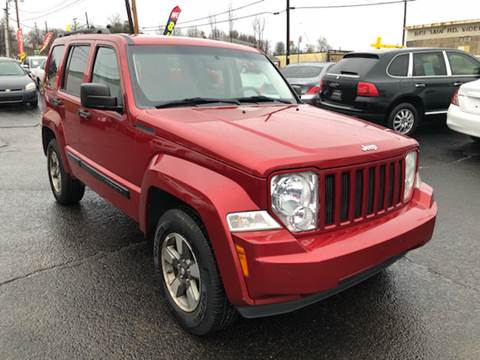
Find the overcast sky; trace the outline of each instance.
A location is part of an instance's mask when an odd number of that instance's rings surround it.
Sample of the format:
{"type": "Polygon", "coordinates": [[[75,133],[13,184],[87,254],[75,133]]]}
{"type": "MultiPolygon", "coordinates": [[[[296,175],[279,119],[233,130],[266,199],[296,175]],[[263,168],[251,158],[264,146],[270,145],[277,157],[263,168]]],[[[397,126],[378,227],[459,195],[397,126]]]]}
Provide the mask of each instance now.
{"type": "MultiPolygon", "coordinates": [[[[346,50],[356,50],[368,48],[375,40],[377,36],[382,36],[384,43],[397,44],[401,42],[401,33],[403,18],[403,3],[359,8],[292,10],[291,15],[291,38],[296,41],[301,34],[304,43],[315,43],[318,36],[324,36],[334,48],[340,48],[346,50]]],[[[24,25],[33,26],[35,21],[43,28],[46,19],[51,27],[65,28],[73,17],[78,17],[80,21],[84,22],[84,12],[87,10],[91,23],[105,25],[111,15],[118,14],[125,18],[125,0],[23,0],[20,4],[20,20],[24,25]],[[45,11],[63,6],[67,8],[44,16],[45,11]],[[66,6],[72,2],[74,6],[66,6]]],[[[177,26],[182,26],[182,22],[227,10],[230,2],[233,8],[256,2],[254,0],[137,0],[140,26],[153,26],[165,23],[172,8],[178,4],[182,10],[177,26]]],[[[407,25],[478,18],[478,0],[417,0],[408,4],[407,25]]],[[[263,15],[266,21],[265,38],[274,42],[285,39],[285,12],[279,15],[263,15]]],[[[264,0],[259,3],[235,12],[233,16],[238,17],[261,12],[272,12],[285,9],[286,0],[264,0]]],[[[307,6],[369,3],[393,0],[291,0],[291,6],[307,6]]],[[[236,30],[252,33],[252,18],[235,21],[234,25],[236,30]]],[[[217,25],[224,31],[228,31],[228,23],[217,25]]],[[[217,16],[217,22],[226,19],[227,15],[217,16]]],[[[199,27],[208,32],[209,26],[199,27]]],[[[209,21],[203,20],[199,24],[209,21]]]]}

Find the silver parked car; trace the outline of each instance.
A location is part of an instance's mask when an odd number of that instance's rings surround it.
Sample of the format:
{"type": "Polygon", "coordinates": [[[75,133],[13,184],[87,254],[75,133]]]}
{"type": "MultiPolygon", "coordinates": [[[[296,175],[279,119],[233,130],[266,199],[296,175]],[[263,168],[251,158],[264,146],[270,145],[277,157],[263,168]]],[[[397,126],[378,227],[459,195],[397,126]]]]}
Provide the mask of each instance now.
{"type": "Polygon", "coordinates": [[[325,63],[319,62],[306,62],[302,63],[291,64],[280,71],[301,97],[303,101],[311,104],[315,104],[315,100],[318,99],[318,96],[321,91],[321,80],[327,72],[328,68],[334,64],[329,62],[325,63]]]}

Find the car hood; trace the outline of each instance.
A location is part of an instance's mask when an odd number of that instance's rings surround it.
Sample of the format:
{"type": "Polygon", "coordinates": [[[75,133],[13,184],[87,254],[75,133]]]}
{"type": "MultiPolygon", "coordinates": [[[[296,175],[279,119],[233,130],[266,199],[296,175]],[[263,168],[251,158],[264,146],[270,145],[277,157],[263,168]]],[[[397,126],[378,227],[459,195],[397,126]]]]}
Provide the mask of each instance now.
{"type": "Polygon", "coordinates": [[[4,90],[8,89],[10,90],[17,89],[21,89],[23,90],[28,83],[32,82],[32,80],[28,75],[12,76],[1,76],[0,74],[0,90],[4,90]]]}
{"type": "Polygon", "coordinates": [[[388,129],[307,105],[277,105],[273,106],[261,105],[260,106],[200,107],[144,110],[137,121],[145,121],[156,127],[156,134],[210,157],[214,158],[257,176],[266,177],[272,170],[315,167],[320,168],[329,168],[378,160],[398,155],[417,146],[416,141],[397,134],[388,129]],[[377,150],[370,152],[362,151],[362,145],[376,145],[377,150]]]}

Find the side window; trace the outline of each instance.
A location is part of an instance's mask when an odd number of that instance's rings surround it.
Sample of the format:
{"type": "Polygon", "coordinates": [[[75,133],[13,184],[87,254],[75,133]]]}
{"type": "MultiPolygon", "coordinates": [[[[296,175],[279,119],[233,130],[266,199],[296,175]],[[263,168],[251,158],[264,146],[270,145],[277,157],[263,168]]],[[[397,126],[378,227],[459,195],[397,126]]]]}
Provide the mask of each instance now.
{"type": "Polygon", "coordinates": [[[49,88],[54,88],[58,71],[63,59],[65,47],[64,45],[58,45],[53,48],[48,66],[47,73],[47,79],[46,83],[49,88]]]}
{"type": "Polygon", "coordinates": [[[80,46],[75,46],[71,48],[68,59],[67,66],[65,73],[63,86],[62,88],[67,92],[71,94],[76,96],[80,96],[80,86],[83,82],[84,75],[88,59],[90,45],[82,45],[80,46]]]}
{"type": "Polygon", "coordinates": [[[413,76],[446,76],[447,74],[445,62],[442,52],[423,52],[421,53],[414,53],[413,76]]]}
{"type": "Polygon", "coordinates": [[[480,75],[480,63],[474,59],[464,54],[448,52],[447,53],[451,68],[452,75],[480,75]]]}
{"type": "Polygon", "coordinates": [[[111,95],[117,98],[119,102],[119,106],[123,104],[122,92],[121,85],[119,68],[115,50],[107,47],[99,47],[97,52],[93,69],[92,78],[92,83],[99,83],[107,85],[110,89],[111,95]]]}
{"type": "Polygon", "coordinates": [[[406,77],[408,74],[409,58],[409,54],[405,54],[395,57],[394,59],[391,63],[388,69],[388,73],[393,76],[406,77]]]}

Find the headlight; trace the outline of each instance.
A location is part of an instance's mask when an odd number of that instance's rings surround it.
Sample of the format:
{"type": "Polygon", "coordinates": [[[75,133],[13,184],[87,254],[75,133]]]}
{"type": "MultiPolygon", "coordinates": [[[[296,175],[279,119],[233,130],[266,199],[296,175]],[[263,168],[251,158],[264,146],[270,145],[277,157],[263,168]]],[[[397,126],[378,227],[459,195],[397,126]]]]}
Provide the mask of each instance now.
{"type": "Polygon", "coordinates": [[[278,229],[282,227],[272,218],[268,212],[264,211],[251,211],[247,212],[232,213],[227,215],[227,220],[229,227],[230,231],[234,232],[257,231],[278,229]]]}
{"type": "Polygon", "coordinates": [[[417,162],[417,152],[413,151],[408,154],[405,159],[405,176],[404,197],[404,201],[408,201],[412,195],[413,189],[415,183],[415,179],[417,162]]]}
{"type": "Polygon", "coordinates": [[[272,208],[275,213],[289,230],[293,232],[298,232],[311,230],[317,228],[318,210],[318,177],[315,173],[309,172],[300,173],[285,174],[274,176],[271,181],[271,190],[272,208]]]}
{"type": "Polygon", "coordinates": [[[25,86],[25,90],[28,91],[32,91],[36,90],[36,86],[35,83],[31,82],[29,83],[25,86]]]}

